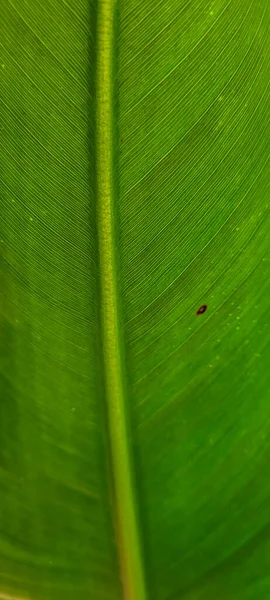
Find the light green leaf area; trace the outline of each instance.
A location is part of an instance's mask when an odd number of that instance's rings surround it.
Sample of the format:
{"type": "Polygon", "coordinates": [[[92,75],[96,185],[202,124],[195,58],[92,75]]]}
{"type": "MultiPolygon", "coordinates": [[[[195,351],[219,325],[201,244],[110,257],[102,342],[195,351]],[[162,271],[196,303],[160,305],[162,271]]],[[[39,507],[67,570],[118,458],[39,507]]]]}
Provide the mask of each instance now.
{"type": "Polygon", "coordinates": [[[269,198],[269,37],[270,13],[268,0],[0,0],[0,558],[0,598],[27,600],[270,600],[270,503],[269,198]],[[201,305],[208,305],[204,314],[196,314],[201,305]]]}

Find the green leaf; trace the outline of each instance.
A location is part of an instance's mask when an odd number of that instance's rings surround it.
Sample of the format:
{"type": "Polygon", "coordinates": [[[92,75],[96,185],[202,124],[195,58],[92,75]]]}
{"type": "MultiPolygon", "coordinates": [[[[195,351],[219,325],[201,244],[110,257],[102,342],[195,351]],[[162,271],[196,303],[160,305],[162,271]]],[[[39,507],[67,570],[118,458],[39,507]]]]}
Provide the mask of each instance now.
{"type": "Polygon", "coordinates": [[[1,0],[0,15],[0,435],[0,598],[46,600],[270,600],[270,530],[269,231],[269,143],[269,2],[260,0],[1,0]]]}

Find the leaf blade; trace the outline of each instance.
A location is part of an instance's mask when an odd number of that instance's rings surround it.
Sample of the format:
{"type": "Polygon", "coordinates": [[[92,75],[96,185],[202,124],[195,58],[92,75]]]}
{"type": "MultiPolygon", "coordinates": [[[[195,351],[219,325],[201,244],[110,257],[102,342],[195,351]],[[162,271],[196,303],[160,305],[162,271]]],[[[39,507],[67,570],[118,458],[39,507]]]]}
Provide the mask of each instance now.
{"type": "MultiPolygon", "coordinates": [[[[269,339],[267,335],[269,284],[267,123],[268,82],[267,77],[269,10],[266,0],[243,2],[138,2],[119,3],[115,35],[116,89],[114,149],[117,155],[110,187],[117,234],[109,256],[117,255],[121,313],[119,331],[113,336],[120,348],[123,328],[125,394],[129,431],[120,436],[121,447],[130,443],[134,466],[136,490],[131,490],[137,500],[149,597],[159,600],[230,598],[263,599],[269,596],[268,556],[269,488],[268,480],[269,388],[269,339]],[[207,313],[196,316],[199,305],[208,304],[207,313]]],[[[95,85],[96,7],[85,2],[27,4],[21,0],[3,1],[4,74],[1,80],[1,118],[4,125],[1,159],[1,292],[0,385],[1,399],[1,532],[1,576],[6,593],[41,598],[122,598],[111,502],[109,448],[104,421],[104,387],[101,348],[98,248],[96,228],[95,85]]]]}

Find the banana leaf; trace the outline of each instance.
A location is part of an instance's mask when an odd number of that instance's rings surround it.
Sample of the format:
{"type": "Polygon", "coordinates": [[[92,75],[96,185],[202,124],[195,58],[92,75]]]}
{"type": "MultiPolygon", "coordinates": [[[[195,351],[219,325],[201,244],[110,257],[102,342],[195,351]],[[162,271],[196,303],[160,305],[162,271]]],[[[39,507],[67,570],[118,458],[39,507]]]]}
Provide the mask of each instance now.
{"type": "Polygon", "coordinates": [[[270,513],[269,188],[269,2],[265,0],[0,0],[0,448],[0,599],[26,600],[270,600],[270,513]]]}

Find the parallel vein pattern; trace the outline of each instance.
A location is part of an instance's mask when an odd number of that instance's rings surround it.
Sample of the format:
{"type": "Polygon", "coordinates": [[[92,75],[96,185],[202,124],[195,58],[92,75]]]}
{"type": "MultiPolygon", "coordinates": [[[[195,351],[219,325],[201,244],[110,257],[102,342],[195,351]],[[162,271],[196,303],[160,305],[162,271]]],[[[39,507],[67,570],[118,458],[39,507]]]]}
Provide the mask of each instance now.
{"type": "MultiPolygon", "coordinates": [[[[128,376],[137,460],[136,465],[149,560],[150,586],[156,600],[200,600],[237,598],[238,591],[250,600],[269,594],[270,581],[266,574],[265,594],[258,574],[257,563],[241,554],[244,565],[232,564],[230,580],[222,576],[222,565],[270,522],[270,493],[266,466],[269,453],[266,438],[270,426],[268,365],[269,359],[268,315],[269,279],[269,197],[268,122],[269,84],[267,74],[269,59],[268,42],[270,17],[268,0],[240,0],[137,2],[131,0],[126,7],[122,6],[119,46],[119,113],[120,243],[128,364],[128,376]],[[245,560],[252,565],[253,583],[245,582],[245,560]],[[261,474],[261,487],[255,491],[252,481],[256,472],[261,474]],[[207,312],[197,317],[197,308],[207,303],[207,312]],[[164,553],[158,552],[165,539],[164,553]],[[261,506],[260,518],[254,507],[261,506]],[[243,500],[248,492],[249,505],[243,500]]],[[[256,556],[268,551],[269,539],[261,539],[256,556]]],[[[265,562],[260,571],[267,573],[268,569],[265,562]]]]}
{"type": "Polygon", "coordinates": [[[270,600],[270,388],[269,89],[270,0],[0,0],[0,598],[16,600],[198,600],[270,600]]]}

